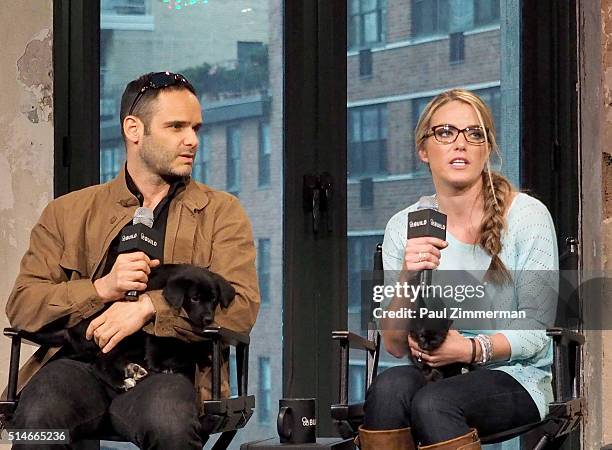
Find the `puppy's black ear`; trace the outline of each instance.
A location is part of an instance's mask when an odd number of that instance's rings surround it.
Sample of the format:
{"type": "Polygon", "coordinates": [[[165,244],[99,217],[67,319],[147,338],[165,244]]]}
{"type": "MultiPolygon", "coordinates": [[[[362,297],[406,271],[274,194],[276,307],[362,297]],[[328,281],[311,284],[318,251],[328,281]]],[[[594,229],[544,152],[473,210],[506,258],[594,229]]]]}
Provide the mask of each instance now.
{"type": "Polygon", "coordinates": [[[224,278],[217,274],[212,273],[217,293],[217,297],[219,301],[219,303],[223,308],[227,308],[231,302],[234,298],[236,294],[234,287],[226,280],[224,278]]]}
{"type": "Polygon", "coordinates": [[[182,306],[185,297],[189,288],[192,283],[191,281],[182,277],[174,277],[169,279],[167,283],[162,292],[164,297],[171,307],[178,309],[182,306]]]}

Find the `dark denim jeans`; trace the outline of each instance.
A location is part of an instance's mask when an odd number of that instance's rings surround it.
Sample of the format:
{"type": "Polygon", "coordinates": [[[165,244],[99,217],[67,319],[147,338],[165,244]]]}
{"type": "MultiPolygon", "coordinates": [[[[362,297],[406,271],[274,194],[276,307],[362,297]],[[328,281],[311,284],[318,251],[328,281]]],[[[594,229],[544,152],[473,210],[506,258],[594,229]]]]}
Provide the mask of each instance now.
{"type": "Polygon", "coordinates": [[[539,421],[540,417],[537,407],[530,395],[515,379],[506,373],[498,370],[479,369],[468,373],[447,378],[431,383],[426,382],[421,372],[413,366],[401,366],[387,369],[376,377],[366,396],[364,428],[373,430],[397,429],[411,426],[414,439],[422,445],[429,445],[445,441],[468,433],[471,428],[476,428],[480,435],[488,435],[504,431],[516,427],[539,421]]]}
{"type": "MultiPolygon", "coordinates": [[[[179,374],[153,374],[148,376],[127,392],[117,392],[108,387],[96,377],[91,364],[64,358],[52,361],[44,366],[30,381],[22,391],[17,409],[9,428],[20,429],[69,429],[71,441],[86,438],[105,426],[111,425],[118,434],[143,449],[202,449],[195,389],[193,383],[187,376],[179,374]]],[[[72,448],[68,445],[20,445],[12,446],[16,449],[48,449],[72,448]]]]}

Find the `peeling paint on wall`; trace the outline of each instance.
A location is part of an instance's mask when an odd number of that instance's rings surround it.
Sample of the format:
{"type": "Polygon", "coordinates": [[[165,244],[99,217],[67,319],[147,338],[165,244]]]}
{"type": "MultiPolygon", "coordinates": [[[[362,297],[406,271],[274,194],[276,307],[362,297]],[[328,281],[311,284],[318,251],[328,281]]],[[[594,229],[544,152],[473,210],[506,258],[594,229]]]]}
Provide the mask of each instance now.
{"type": "MultiPolygon", "coordinates": [[[[612,142],[612,0],[602,0],[602,41],[603,69],[604,77],[603,82],[604,104],[604,142],[612,142]]],[[[609,149],[604,148],[602,152],[602,184],[603,206],[603,217],[606,222],[612,218],[612,154],[609,149]]],[[[607,243],[608,248],[607,253],[612,252],[612,244],[607,243]]]]}
{"type": "MultiPolygon", "coordinates": [[[[19,262],[28,246],[30,230],[37,220],[43,208],[53,196],[53,87],[52,56],[53,0],[20,0],[16,2],[2,2],[2,12],[0,16],[0,29],[3,33],[0,54],[0,145],[0,266],[4,269],[0,275],[0,309],[4,310],[4,305],[14,283],[19,267],[19,262]]],[[[0,358],[6,361],[9,353],[10,342],[0,341],[0,358]]],[[[6,366],[0,366],[0,378],[6,379],[6,366]]],[[[28,348],[24,348],[22,357],[27,357],[33,352],[28,348]]],[[[3,327],[9,325],[3,313],[0,323],[3,327]]]]}
{"type": "Polygon", "coordinates": [[[603,158],[603,162],[602,175],[604,182],[603,191],[604,189],[604,220],[612,220],[612,154],[604,151],[602,154],[603,158]]]}
{"type": "Polygon", "coordinates": [[[51,122],[53,118],[53,92],[52,51],[52,34],[50,29],[46,29],[39,33],[42,37],[31,40],[26,47],[24,52],[17,62],[18,75],[18,79],[26,88],[27,94],[21,106],[21,112],[33,123],[37,123],[41,121],[51,122]]]}
{"type": "Polygon", "coordinates": [[[0,211],[5,210],[12,209],[14,206],[14,198],[12,186],[12,176],[8,160],[4,154],[0,153],[0,174],[4,174],[0,178],[0,192],[4,194],[0,196],[0,211]]]}

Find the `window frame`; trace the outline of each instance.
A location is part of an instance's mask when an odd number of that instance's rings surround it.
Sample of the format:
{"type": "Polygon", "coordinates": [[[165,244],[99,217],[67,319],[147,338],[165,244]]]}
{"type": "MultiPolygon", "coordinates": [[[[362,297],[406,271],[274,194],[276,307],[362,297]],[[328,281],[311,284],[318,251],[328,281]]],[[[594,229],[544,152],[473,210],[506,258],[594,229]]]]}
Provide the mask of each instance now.
{"type": "MultiPolygon", "coordinates": [[[[284,2],[283,46],[284,60],[283,77],[286,88],[283,99],[284,120],[283,147],[283,234],[284,260],[293,262],[283,266],[283,396],[288,397],[318,397],[319,434],[331,435],[334,429],[329,416],[329,404],[336,399],[335,387],[338,380],[338,349],[328,337],[331,330],[345,328],[347,323],[347,247],[346,186],[347,149],[346,76],[331,77],[329,73],[346,73],[347,31],[347,6],[345,2],[312,2],[308,0],[284,2]],[[327,171],[334,177],[333,206],[330,212],[332,232],[314,235],[309,226],[309,217],[302,208],[303,194],[301,181],[304,175],[327,171]],[[313,324],[316,324],[316,334],[322,338],[312,342],[313,324]]],[[[522,80],[521,141],[523,155],[539,155],[523,164],[522,178],[527,188],[544,201],[560,224],[558,231],[560,239],[577,229],[578,196],[574,183],[559,184],[562,179],[578,182],[576,147],[572,135],[563,135],[563,130],[576,128],[574,96],[576,87],[569,82],[577,56],[566,40],[575,41],[575,34],[567,33],[557,9],[565,9],[564,14],[570,16],[575,0],[561,6],[552,0],[537,1],[538,14],[527,8],[522,8],[524,66],[531,63],[532,73],[524,72],[522,80]],[[542,117],[551,112],[557,117],[554,130],[536,130],[534,117],[542,117]],[[551,92],[537,91],[557,71],[551,92]],[[551,159],[556,172],[553,177],[541,177],[544,164],[548,174],[551,159]],[[536,59],[538,52],[557,55],[551,60],[544,58],[536,59]],[[536,43],[531,53],[525,42],[536,43]],[[547,24],[534,22],[547,17],[547,24]]],[[[99,153],[99,57],[100,7],[98,1],[78,0],[55,0],[54,5],[54,91],[55,163],[54,196],[98,183],[100,174],[99,153]],[[76,142],[79,151],[71,151],[76,142]]]]}
{"type": "Polygon", "coordinates": [[[271,365],[269,357],[258,357],[258,397],[257,420],[259,424],[266,424],[270,423],[272,415],[272,403],[270,398],[272,382],[271,377],[271,365]]]}
{"type": "Polygon", "coordinates": [[[197,176],[194,176],[194,179],[205,184],[209,184],[209,172],[211,161],[210,145],[212,136],[212,134],[210,130],[203,128],[199,131],[199,146],[193,168],[194,173],[197,169],[197,176]]]}
{"type": "Polygon", "coordinates": [[[480,10],[478,4],[482,2],[489,2],[490,5],[492,0],[474,0],[473,5],[473,9],[474,13],[473,18],[473,23],[475,28],[491,25],[499,22],[501,17],[501,7],[500,0],[496,0],[497,7],[496,9],[497,15],[492,15],[485,19],[479,16],[477,12],[480,10]]]}
{"type": "Polygon", "coordinates": [[[271,238],[257,238],[257,270],[260,293],[260,303],[262,307],[270,306],[271,304],[270,298],[271,276],[270,268],[271,260],[271,238]]]}
{"type": "Polygon", "coordinates": [[[364,11],[363,6],[364,2],[369,0],[355,0],[358,4],[358,12],[353,12],[347,7],[348,16],[347,21],[348,24],[347,29],[348,49],[353,50],[369,48],[379,45],[384,44],[386,39],[386,0],[375,0],[376,6],[372,9],[364,11]],[[366,41],[365,34],[366,36],[365,23],[365,16],[375,14],[376,21],[377,35],[376,40],[372,41],[366,41]],[[358,35],[356,40],[354,35],[349,28],[352,24],[353,19],[358,23],[357,30],[358,35]]]}
{"type": "Polygon", "coordinates": [[[349,179],[357,179],[365,177],[380,176],[388,175],[387,159],[388,143],[388,110],[386,102],[371,105],[348,108],[349,144],[348,152],[349,156],[348,166],[349,179]],[[377,139],[372,139],[368,140],[364,139],[365,129],[364,114],[374,110],[376,111],[376,131],[377,139]],[[359,116],[359,140],[353,140],[353,131],[355,116],[359,116]],[[373,160],[378,160],[378,166],[376,169],[368,170],[368,163],[373,160]],[[356,164],[356,160],[361,160],[361,167],[357,170],[352,170],[351,166],[356,164]],[[370,158],[372,151],[369,147],[376,147],[377,157],[370,158]]]}
{"type": "Polygon", "coordinates": [[[271,152],[270,129],[270,123],[266,121],[260,121],[258,127],[258,188],[266,188],[270,186],[271,170],[271,152]]]}
{"type": "Polygon", "coordinates": [[[226,180],[225,187],[226,191],[238,196],[241,188],[241,169],[242,137],[241,124],[236,123],[226,125],[226,180]],[[233,136],[233,132],[237,137],[237,144],[234,148],[235,143],[233,136]]]}

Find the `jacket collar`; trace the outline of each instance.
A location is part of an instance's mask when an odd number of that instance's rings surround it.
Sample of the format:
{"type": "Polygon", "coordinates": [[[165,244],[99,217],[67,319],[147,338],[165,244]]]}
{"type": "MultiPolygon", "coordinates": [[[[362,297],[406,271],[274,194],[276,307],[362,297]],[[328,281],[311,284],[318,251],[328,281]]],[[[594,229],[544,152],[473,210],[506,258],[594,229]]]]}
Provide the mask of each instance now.
{"type": "MultiPolygon", "coordinates": [[[[176,196],[176,200],[182,202],[187,208],[193,212],[203,209],[209,201],[208,195],[202,195],[212,190],[206,186],[198,185],[190,176],[186,181],[186,188],[176,196]]],[[[125,164],[121,169],[117,177],[109,183],[111,197],[115,203],[123,207],[131,207],[140,205],[139,200],[127,187],[125,164]]]]}

